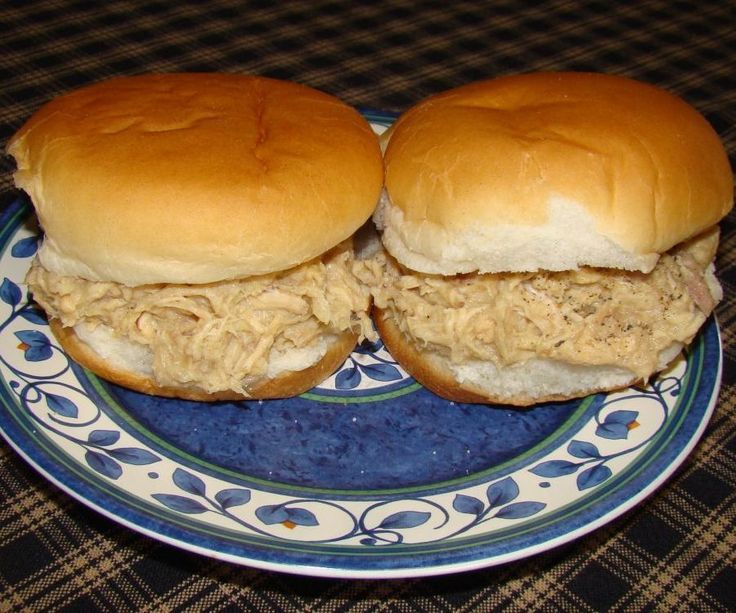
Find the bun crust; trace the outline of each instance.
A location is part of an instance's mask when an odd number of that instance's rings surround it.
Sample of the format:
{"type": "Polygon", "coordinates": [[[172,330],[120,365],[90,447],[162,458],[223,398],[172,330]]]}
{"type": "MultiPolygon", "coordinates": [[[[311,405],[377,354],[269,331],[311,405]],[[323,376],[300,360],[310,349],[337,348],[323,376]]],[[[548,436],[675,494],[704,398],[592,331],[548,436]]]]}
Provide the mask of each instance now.
{"type": "Polygon", "coordinates": [[[376,221],[383,226],[385,247],[403,264],[420,272],[439,273],[563,270],[586,266],[612,267],[649,272],[656,263],[659,254],[717,223],[733,206],[733,179],[727,155],[715,131],[695,109],[675,96],[654,87],[622,77],[587,73],[534,73],[474,83],[427,98],[403,114],[389,131],[385,155],[387,198],[376,221]]]}
{"type": "Polygon", "coordinates": [[[112,79],[68,93],[46,104],[10,139],[7,150],[17,160],[16,184],[31,195],[46,237],[39,256],[44,267],[60,274],[121,283],[131,286],[152,283],[205,283],[283,270],[319,255],[351,235],[370,216],[379,197],[384,173],[377,137],[359,113],[336,98],[299,84],[252,76],[204,73],[147,75],[112,79]]]}
{"type": "Polygon", "coordinates": [[[51,319],[49,323],[52,332],[64,350],[74,361],[108,381],[145,394],[199,401],[230,401],[292,397],[307,391],[326,379],[344,362],[354,348],[358,337],[350,331],[335,337],[334,342],[320,361],[302,371],[288,371],[270,380],[265,381],[251,388],[249,397],[232,391],[210,392],[194,387],[178,387],[160,386],[148,375],[112,366],[109,361],[104,359],[78,337],[73,328],[63,327],[57,319],[51,319]]]}

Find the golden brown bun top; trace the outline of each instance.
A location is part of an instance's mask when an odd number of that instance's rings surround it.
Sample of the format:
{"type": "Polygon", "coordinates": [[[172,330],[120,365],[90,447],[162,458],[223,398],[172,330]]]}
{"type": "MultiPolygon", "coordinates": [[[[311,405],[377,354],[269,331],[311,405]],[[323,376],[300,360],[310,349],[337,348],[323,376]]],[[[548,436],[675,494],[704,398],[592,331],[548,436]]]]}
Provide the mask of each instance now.
{"type": "Polygon", "coordinates": [[[9,141],[8,150],[17,160],[16,184],[30,194],[46,236],[40,256],[45,267],[59,273],[135,285],[147,283],[203,283],[282,270],[317,256],[352,234],[370,216],[381,193],[383,165],[376,135],[357,111],[328,94],[293,83],[245,75],[193,73],[149,75],[111,79],[62,95],[42,107],[9,141]]]}
{"type": "Polygon", "coordinates": [[[448,274],[478,270],[492,272],[510,270],[569,269],[584,265],[650,270],[660,253],[714,225],[730,210],[733,202],[733,179],[726,152],[714,130],[696,110],[681,99],[658,88],[618,76],[587,73],[533,73],[474,83],[430,97],[405,112],[390,130],[385,156],[387,201],[377,219],[386,226],[385,238],[388,249],[403,263],[418,270],[448,274]]]}

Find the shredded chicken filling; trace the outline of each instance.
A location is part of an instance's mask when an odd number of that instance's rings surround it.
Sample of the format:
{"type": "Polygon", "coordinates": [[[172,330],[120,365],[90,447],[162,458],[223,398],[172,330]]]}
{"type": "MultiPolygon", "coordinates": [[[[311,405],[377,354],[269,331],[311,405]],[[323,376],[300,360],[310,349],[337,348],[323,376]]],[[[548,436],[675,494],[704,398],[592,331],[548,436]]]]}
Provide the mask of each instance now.
{"type": "Polygon", "coordinates": [[[643,379],[656,370],[660,353],[676,342],[688,344],[715,306],[719,287],[709,269],[717,249],[718,235],[715,229],[662,256],[654,270],[648,274],[607,269],[583,268],[575,271],[496,274],[466,274],[449,277],[416,273],[401,266],[386,253],[361,264],[360,276],[372,289],[376,306],[392,313],[402,332],[420,346],[448,357],[455,364],[474,360],[491,361],[500,367],[542,357],[575,364],[623,366],[643,379]]]}
{"type": "Polygon", "coordinates": [[[369,318],[370,292],[353,273],[355,263],[352,250],[344,243],[322,258],[280,273],[203,285],[151,285],[130,287],[110,282],[97,282],[54,274],[34,262],[27,276],[27,282],[34,297],[51,318],[56,318],[66,327],[82,323],[93,328],[100,325],[108,326],[117,337],[146,346],[152,352],[154,377],[159,385],[198,387],[209,392],[229,390],[247,394],[248,387],[266,376],[270,356],[285,356],[291,350],[319,346],[320,339],[353,330],[361,339],[376,337],[369,318]]]}

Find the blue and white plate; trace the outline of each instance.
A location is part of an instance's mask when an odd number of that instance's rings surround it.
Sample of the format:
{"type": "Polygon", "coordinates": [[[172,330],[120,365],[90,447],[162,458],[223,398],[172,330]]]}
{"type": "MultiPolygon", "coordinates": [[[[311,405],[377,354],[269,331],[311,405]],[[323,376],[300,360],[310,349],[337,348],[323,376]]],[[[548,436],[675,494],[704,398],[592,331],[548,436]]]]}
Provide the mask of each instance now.
{"type": "MultiPolygon", "coordinates": [[[[37,246],[37,232],[27,200],[21,196],[0,218],[0,429],[9,443],[38,471],[71,495],[121,524],[173,545],[231,562],[297,574],[339,577],[400,577],[433,575],[496,565],[542,552],[592,531],[639,503],[673,473],[699,439],[714,407],[720,381],[721,345],[716,323],[711,318],[686,355],[648,387],[592,396],[577,402],[543,404],[528,410],[444,402],[408,377],[380,344],[360,347],[328,381],[298,398],[281,401],[198,403],[149,397],[106,383],[72,363],[56,343],[41,312],[29,301],[23,279],[37,246]]],[[[379,131],[391,118],[376,112],[365,114],[379,131]]]]}

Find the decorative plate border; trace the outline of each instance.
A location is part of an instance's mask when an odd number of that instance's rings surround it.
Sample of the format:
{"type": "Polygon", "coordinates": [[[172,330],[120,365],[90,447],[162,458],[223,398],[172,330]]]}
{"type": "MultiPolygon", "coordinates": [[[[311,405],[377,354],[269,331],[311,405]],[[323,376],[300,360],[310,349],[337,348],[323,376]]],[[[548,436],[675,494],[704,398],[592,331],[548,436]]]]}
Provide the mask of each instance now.
{"type": "MultiPolygon", "coordinates": [[[[6,210],[0,223],[0,374],[3,384],[0,429],[10,444],[47,478],[81,501],[124,525],[177,546],[234,562],[295,573],[339,577],[399,577],[437,574],[498,564],[543,551],[588,532],[623,513],[659,486],[678,466],[698,440],[713,409],[720,381],[721,359],[718,326],[711,319],[686,356],[647,387],[592,397],[579,405],[564,433],[521,460],[451,482],[393,491],[339,492],[302,490],[214,473],[157,448],[121,425],[114,409],[95,394],[96,380],[69,360],[50,334],[43,314],[30,302],[22,280],[37,246],[37,234],[22,196],[6,210]]],[[[303,397],[316,402],[379,401],[399,403],[418,388],[379,343],[356,351],[327,382],[303,397]]],[[[369,120],[387,125],[391,118],[367,111],[369,120]]]]}

